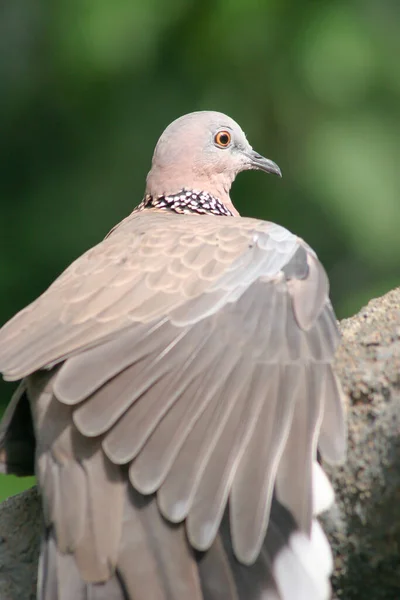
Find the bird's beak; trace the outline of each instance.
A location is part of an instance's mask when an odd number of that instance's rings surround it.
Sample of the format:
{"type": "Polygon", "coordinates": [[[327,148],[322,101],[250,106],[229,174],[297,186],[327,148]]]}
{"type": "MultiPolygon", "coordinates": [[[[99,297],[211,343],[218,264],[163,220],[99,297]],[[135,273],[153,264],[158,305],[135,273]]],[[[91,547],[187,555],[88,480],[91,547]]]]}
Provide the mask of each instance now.
{"type": "Polygon", "coordinates": [[[279,167],[276,163],[271,160],[266,158],[252,150],[252,151],[246,154],[246,156],[249,161],[248,169],[254,169],[263,171],[267,173],[272,173],[282,177],[281,171],[279,167]]]}

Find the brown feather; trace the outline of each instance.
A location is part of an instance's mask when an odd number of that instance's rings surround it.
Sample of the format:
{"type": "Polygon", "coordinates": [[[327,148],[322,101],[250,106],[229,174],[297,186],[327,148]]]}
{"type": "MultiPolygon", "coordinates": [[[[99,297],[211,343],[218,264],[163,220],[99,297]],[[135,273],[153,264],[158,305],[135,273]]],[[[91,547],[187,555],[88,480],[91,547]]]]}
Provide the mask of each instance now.
{"type": "Polygon", "coordinates": [[[218,436],[230,412],[230,388],[224,390],[224,394],[218,393],[222,387],[230,384],[230,378],[236,365],[237,354],[226,352],[219,364],[218,374],[221,379],[212,386],[214,392],[212,396],[208,394],[206,398],[207,403],[191,430],[190,434],[183,444],[167,476],[158,493],[158,501],[162,514],[173,522],[178,522],[186,517],[193,501],[197,485],[218,436]]]}
{"type": "Polygon", "coordinates": [[[300,382],[297,391],[291,428],[278,468],[276,482],[277,498],[290,512],[300,529],[308,534],[311,530],[313,512],[312,495],[312,464],[316,457],[317,442],[323,406],[323,395],[325,380],[325,370],[322,365],[302,369],[300,382]]]}
{"type": "Polygon", "coordinates": [[[267,529],[270,507],[277,469],[290,429],[296,391],[299,384],[299,366],[293,365],[289,367],[276,366],[273,372],[269,371],[270,383],[257,424],[247,448],[240,461],[232,487],[230,507],[230,517],[234,550],[239,560],[245,564],[252,564],[257,558],[267,529]]]}
{"type": "Polygon", "coordinates": [[[130,597],[136,600],[185,600],[189,598],[193,600],[203,600],[194,555],[187,542],[183,526],[173,526],[165,521],[158,511],[154,497],[146,499],[131,489],[126,498],[122,531],[122,540],[118,560],[118,570],[130,597]]]}

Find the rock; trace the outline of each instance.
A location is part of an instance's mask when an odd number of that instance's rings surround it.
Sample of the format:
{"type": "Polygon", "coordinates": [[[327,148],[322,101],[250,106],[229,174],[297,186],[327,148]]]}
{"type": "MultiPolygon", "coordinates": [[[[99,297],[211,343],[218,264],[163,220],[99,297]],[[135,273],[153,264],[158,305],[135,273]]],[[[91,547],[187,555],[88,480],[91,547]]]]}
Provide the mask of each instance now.
{"type": "Polygon", "coordinates": [[[36,596],[37,561],[39,550],[41,523],[41,511],[40,500],[35,487],[25,492],[9,498],[0,505],[0,600],[34,600],[36,596]]]}
{"type": "Polygon", "coordinates": [[[347,600],[395,600],[400,598],[400,287],[379,299],[373,300],[355,316],[341,322],[343,341],[336,360],[336,369],[348,398],[348,451],[346,463],[340,467],[324,466],[334,484],[336,496],[336,505],[322,520],[329,535],[335,556],[335,571],[333,582],[337,597],[347,600]]]}

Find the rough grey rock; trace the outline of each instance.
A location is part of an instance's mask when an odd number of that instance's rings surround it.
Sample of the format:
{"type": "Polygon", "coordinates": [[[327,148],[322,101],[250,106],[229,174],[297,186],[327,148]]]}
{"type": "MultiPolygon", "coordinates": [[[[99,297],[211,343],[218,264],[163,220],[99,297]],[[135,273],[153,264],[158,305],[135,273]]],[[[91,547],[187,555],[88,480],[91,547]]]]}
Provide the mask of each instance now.
{"type": "MultiPolygon", "coordinates": [[[[400,287],[381,298],[372,301],[355,316],[342,322],[343,342],[337,356],[336,368],[348,397],[349,444],[346,465],[339,467],[324,465],[334,483],[337,499],[335,507],[324,517],[323,522],[333,547],[335,556],[335,572],[333,581],[336,597],[345,600],[398,600],[400,596],[400,287]]],[[[0,505],[0,600],[29,600],[35,598],[36,571],[41,521],[39,497],[35,489],[11,498],[0,505]]]]}
{"type": "Polygon", "coordinates": [[[337,597],[347,600],[400,600],[400,287],[381,298],[373,300],[355,316],[342,322],[343,343],[337,355],[336,368],[348,398],[348,450],[346,463],[341,468],[324,466],[334,484],[336,495],[336,505],[323,520],[335,553],[335,573],[333,582],[337,597]]]}
{"type": "Polygon", "coordinates": [[[35,488],[15,496],[11,497],[0,505],[0,600],[34,600],[36,596],[36,576],[41,524],[41,509],[39,497],[35,488]]]}

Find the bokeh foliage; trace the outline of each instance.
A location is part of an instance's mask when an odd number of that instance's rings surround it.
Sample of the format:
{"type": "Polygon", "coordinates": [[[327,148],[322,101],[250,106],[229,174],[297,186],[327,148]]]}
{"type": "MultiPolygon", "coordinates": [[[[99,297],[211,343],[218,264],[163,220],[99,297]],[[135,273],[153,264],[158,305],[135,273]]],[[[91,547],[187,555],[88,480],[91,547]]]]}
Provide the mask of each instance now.
{"type": "MultiPolygon", "coordinates": [[[[399,163],[400,81],[400,3],[396,0],[206,0],[4,0],[0,5],[0,252],[0,319],[2,323],[39,294],[67,264],[105,235],[112,225],[125,216],[141,199],[153,147],[163,128],[176,116],[198,109],[217,109],[232,115],[242,125],[255,149],[278,162],[284,174],[283,180],[252,173],[241,174],[233,190],[233,198],[242,214],[277,221],[304,237],[316,250],[328,270],[334,304],[340,317],[350,315],[370,298],[400,284],[400,186],[399,163]]],[[[0,385],[0,406],[5,404],[12,386],[0,385]]],[[[14,484],[1,478],[0,497],[7,495],[14,484]]]]}

